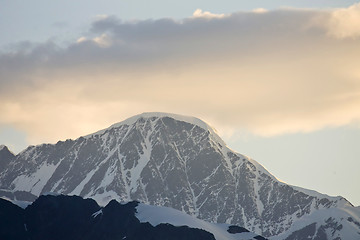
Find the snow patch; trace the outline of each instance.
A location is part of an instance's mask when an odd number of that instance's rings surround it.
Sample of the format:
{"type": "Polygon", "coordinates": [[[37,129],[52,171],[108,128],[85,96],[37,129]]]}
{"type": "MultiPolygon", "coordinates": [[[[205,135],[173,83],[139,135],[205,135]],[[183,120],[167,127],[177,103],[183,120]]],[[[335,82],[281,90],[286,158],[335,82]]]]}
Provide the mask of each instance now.
{"type": "MultiPolygon", "coordinates": [[[[101,194],[98,193],[94,195],[88,194],[83,198],[91,198],[97,202],[99,206],[105,207],[110,201],[114,199],[115,200],[119,202],[123,202],[124,201],[117,193],[111,190],[112,191],[108,191],[101,194]]],[[[128,201],[129,200],[124,200],[126,201],[128,201]]]]}
{"type": "Polygon", "coordinates": [[[102,209],[100,209],[100,210],[92,214],[92,217],[95,218],[99,215],[102,214],[103,214],[102,209]]]}
{"type": "Polygon", "coordinates": [[[81,182],[70,194],[71,195],[80,195],[81,192],[86,184],[87,183],[88,183],[91,178],[95,173],[97,169],[92,169],[94,170],[91,170],[81,182]]]}
{"type": "Polygon", "coordinates": [[[61,162],[60,160],[56,165],[50,164],[45,163],[40,166],[34,174],[30,175],[30,176],[25,174],[19,176],[14,180],[12,184],[15,186],[14,191],[29,191],[33,194],[37,196],[39,196],[42,190],[57,168],[61,162]]]}
{"type": "Polygon", "coordinates": [[[150,160],[152,149],[152,145],[150,142],[149,138],[150,134],[145,138],[145,145],[143,145],[143,152],[145,152],[141,155],[137,165],[133,168],[129,170],[131,174],[130,173],[131,178],[130,185],[130,190],[131,192],[135,192],[137,188],[137,182],[139,181],[141,173],[150,160]]]}
{"type": "Polygon", "coordinates": [[[156,226],[162,223],[167,223],[171,224],[175,226],[188,226],[194,228],[202,229],[211,233],[215,236],[216,240],[231,240],[250,239],[258,235],[248,232],[233,234],[228,233],[227,230],[230,225],[226,224],[218,224],[206,222],[186,214],[186,213],[171,208],[165,207],[161,207],[142,204],[141,203],[137,206],[137,210],[136,217],[142,222],[149,222],[152,226],[156,226]]]}

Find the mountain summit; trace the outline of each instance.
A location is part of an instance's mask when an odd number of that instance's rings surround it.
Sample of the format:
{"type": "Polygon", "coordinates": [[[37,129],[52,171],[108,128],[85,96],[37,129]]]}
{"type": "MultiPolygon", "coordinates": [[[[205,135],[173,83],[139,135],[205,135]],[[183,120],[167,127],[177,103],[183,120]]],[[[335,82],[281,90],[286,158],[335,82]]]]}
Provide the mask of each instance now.
{"type": "Polygon", "coordinates": [[[3,168],[0,173],[0,193],[9,197],[16,197],[21,200],[33,200],[42,193],[53,192],[92,198],[105,205],[112,199],[123,201],[137,200],[148,204],[171,207],[208,221],[240,225],[254,232],[268,237],[281,235],[281,239],[295,239],[292,234],[307,234],[315,239],[322,234],[332,239],[345,236],[359,237],[360,227],[360,213],[343,197],[331,197],[313,191],[291,186],[279,181],[257,162],[228,148],[212,127],[196,118],[164,113],[145,113],[133,117],[92,134],[73,140],[61,141],[53,145],[47,144],[29,147],[18,155],[3,168]],[[330,212],[338,212],[334,217],[330,212]]]}

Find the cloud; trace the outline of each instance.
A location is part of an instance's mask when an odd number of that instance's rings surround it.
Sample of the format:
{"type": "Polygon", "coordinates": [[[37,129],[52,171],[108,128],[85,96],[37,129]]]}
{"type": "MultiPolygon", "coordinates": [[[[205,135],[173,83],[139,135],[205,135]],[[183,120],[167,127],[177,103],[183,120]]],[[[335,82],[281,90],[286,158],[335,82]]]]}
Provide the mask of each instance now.
{"type": "Polygon", "coordinates": [[[94,38],[93,41],[99,45],[101,47],[108,47],[112,44],[111,42],[111,38],[106,34],[101,34],[103,35],[94,38]]]}
{"type": "Polygon", "coordinates": [[[268,12],[268,10],[263,8],[255,8],[257,9],[253,9],[252,12],[257,13],[264,13],[268,12]]]}
{"type": "Polygon", "coordinates": [[[87,41],[87,38],[85,37],[82,37],[78,38],[76,42],[79,43],[81,43],[87,41]]]}
{"type": "MultiPolygon", "coordinates": [[[[165,19],[124,22],[112,15],[97,19],[89,28],[89,32],[67,47],[60,47],[51,42],[39,44],[24,44],[13,51],[0,54],[0,124],[12,126],[20,131],[28,133],[28,141],[32,143],[77,137],[108,126],[132,115],[147,111],[161,111],[198,116],[219,129],[245,129],[256,134],[269,136],[291,132],[314,131],[320,128],[360,123],[360,71],[357,65],[360,61],[360,46],[358,37],[339,38],[328,33],[331,20],[338,9],[330,11],[284,9],[264,12],[241,12],[215,18],[193,17],[181,20],[165,19]]],[[[200,16],[209,14],[199,11],[200,16]]]]}
{"type": "Polygon", "coordinates": [[[360,37],[360,3],[352,5],[348,8],[344,9],[339,9],[332,12],[330,20],[328,24],[329,32],[329,34],[333,35],[339,38],[351,38],[360,37]]]}
{"type": "Polygon", "coordinates": [[[347,8],[336,9],[328,11],[324,11],[323,14],[317,15],[313,20],[311,24],[313,26],[322,28],[326,31],[329,36],[340,39],[353,38],[360,38],[360,2],[347,8]]]}
{"type": "Polygon", "coordinates": [[[95,19],[98,20],[103,20],[108,18],[110,16],[106,14],[99,14],[95,16],[95,19]]]}
{"type": "Polygon", "coordinates": [[[222,18],[226,15],[224,14],[214,14],[210,12],[201,10],[202,9],[196,9],[193,14],[193,17],[196,18],[209,18],[207,19],[216,18],[222,18]]]}

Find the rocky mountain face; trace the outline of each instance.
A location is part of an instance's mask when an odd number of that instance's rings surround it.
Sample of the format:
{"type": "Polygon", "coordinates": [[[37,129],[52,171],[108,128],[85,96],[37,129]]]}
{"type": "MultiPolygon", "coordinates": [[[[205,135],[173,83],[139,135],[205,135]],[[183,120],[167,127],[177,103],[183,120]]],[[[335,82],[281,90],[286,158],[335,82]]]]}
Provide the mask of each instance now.
{"type": "MultiPolygon", "coordinates": [[[[0,239],[5,240],[25,240],[23,239],[36,240],[50,239],[59,240],[71,239],[94,240],[113,240],[117,239],[142,240],[161,240],[165,239],[174,240],[217,240],[212,233],[201,229],[190,227],[186,225],[180,226],[175,226],[168,223],[163,223],[153,226],[148,222],[142,222],[136,217],[138,202],[130,202],[126,204],[121,204],[114,200],[110,201],[105,207],[100,207],[93,199],[86,199],[76,196],[66,196],[62,195],[56,196],[46,195],[48,196],[41,196],[33,203],[24,209],[17,206],[6,200],[0,199],[0,239]]],[[[259,240],[263,238],[252,233],[246,233],[246,239],[259,240]],[[255,238],[248,238],[252,234],[255,238]]],[[[236,233],[234,234],[226,233],[230,236],[238,235],[236,239],[244,239],[241,234],[236,233]]],[[[232,240],[233,238],[222,238],[221,240],[232,240]]],[[[161,212],[161,208],[156,209],[161,212]]]]}
{"type": "Polygon", "coordinates": [[[33,200],[42,193],[53,192],[93,198],[104,205],[112,199],[123,201],[136,200],[152,205],[167,206],[183,211],[198,218],[213,222],[234,224],[239,225],[259,234],[276,239],[284,239],[303,228],[319,229],[324,226],[329,226],[324,231],[328,239],[345,236],[345,228],[358,238],[360,230],[360,213],[343,197],[331,197],[312,191],[288,185],[279,181],[257,162],[228,148],[212,128],[199,119],[170,114],[156,113],[147,113],[136,116],[98,132],[75,140],[61,141],[55,144],[46,144],[29,147],[13,158],[0,158],[0,163],[5,165],[0,171],[0,194],[13,199],[26,200],[33,200]],[[326,224],[328,210],[340,209],[347,217],[334,216],[331,221],[344,226],[339,228],[336,224],[326,224]],[[324,211],[323,215],[312,218],[319,210],[324,211]]]}
{"type": "Polygon", "coordinates": [[[5,146],[4,145],[0,145],[0,169],[5,169],[8,164],[15,159],[15,155],[5,146]]]}

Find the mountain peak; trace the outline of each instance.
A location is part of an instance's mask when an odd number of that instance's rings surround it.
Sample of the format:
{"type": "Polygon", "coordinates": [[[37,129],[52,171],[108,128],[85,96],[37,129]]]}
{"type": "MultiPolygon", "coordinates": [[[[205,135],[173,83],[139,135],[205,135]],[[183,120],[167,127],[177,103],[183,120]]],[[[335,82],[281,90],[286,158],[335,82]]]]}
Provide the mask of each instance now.
{"type": "Polygon", "coordinates": [[[93,135],[103,134],[106,130],[119,127],[123,125],[132,125],[142,118],[143,119],[150,119],[152,118],[159,119],[168,117],[176,120],[186,122],[197,126],[211,133],[217,134],[216,130],[207,123],[200,119],[195,117],[176,114],[171,113],[159,112],[146,112],[139,114],[126,119],[120,122],[114,124],[109,127],[96,132],[86,136],[84,137],[89,137],[93,135]]]}
{"type": "Polygon", "coordinates": [[[176,114],[171,113],[157,112],[144,112],[144,113],[136,115],[125,120],[121,122],[114,124],[109,128],[114,127],[125,124],[130,125],[134,123],[139,119],[142,118],[146,119],[151,118],[162,118],[167,117],[172,118],[176,120],[187,122],[198,126],[206,130],[212,130],[213,128],[208,124],[202,120],[198,118],[194,117],[176,114]]]}
{"type": "Polygon", "coordinates": [[[8,164],[15,158],[15,154],[10,151],[7,146],[3,145],[0,145],[0,169],[5,169],[8,164]]]}
{"type": "Polygon", "coordinates": [[[15,157],[15,154],[5,145],[0,145],[0,152],[3,154],[14,155],[15,157]]]}

